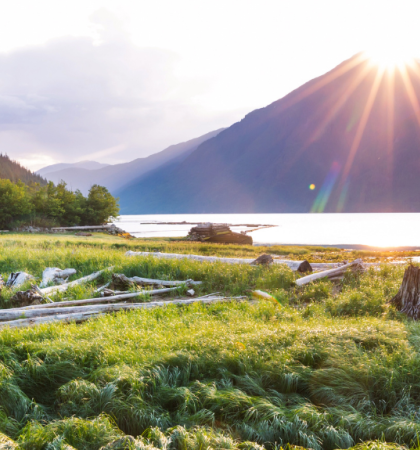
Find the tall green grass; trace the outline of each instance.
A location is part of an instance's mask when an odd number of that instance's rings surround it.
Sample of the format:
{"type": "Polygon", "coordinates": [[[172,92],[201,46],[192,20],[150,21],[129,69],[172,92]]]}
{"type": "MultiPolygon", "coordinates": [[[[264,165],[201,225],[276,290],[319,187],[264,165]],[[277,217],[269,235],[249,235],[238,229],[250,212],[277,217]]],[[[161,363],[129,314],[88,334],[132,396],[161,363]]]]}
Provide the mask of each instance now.
{"type": "MultiPolygon", "coordinates": [[[[166,307],[152,310],[124,312],[106,316],[78,325],[49,324],[23,330],[5,329],[0,332],[0,431],[16,441],[22,449],[96,449],[105,448],[160,449],[290,449],[295,446],[317,450],[354,447],[358,450],[419,448],[420,420],[420,325],[408,320],[387,303],[400,287],[404,268],[384,265],[361,276],[348,275],[337,286],[324,280],[299,288],[292,283],[297,275],[284,266],[262,267],[200,263],[192,261],[124,257],[125,248],[114,248],[116,240],[99,237],[96,245],[60,236],[56,244],[53,237],[11,236],[0,243],[0,272],[5,275],[10,271],[25,270],[39,277],[46,266],[75,267],[78,271],[77,277],[114,265],[117,272],[154,278],[203,280],[199,293],[224,292],[229,295],[247,295],[251,289],[258,288],[274,294],[282,305],[264,301],[166,307]]],[[[94,287],[110,278],[106,272],[101,280],[65,293],[66,298],[81,298],[93,294],[94,287]]],[[[2,292],[2,304],[8,308],[11,291],[2,292]]]]}

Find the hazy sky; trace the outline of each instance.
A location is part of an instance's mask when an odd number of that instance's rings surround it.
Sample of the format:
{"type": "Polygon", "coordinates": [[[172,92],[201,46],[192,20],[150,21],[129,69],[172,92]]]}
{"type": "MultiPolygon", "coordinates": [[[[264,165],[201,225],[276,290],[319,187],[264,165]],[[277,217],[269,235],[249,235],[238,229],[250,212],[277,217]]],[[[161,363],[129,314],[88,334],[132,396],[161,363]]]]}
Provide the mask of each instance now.
{"type": "Polygon", "coordinates": [[[0,150],[33,169],[57,162],[74,162],[87,159],[110,163],[127,161],[159,151],[169,145],[184,141],[240,120],[248,112],[273,102],[312,78],[322,74],[361,50],[388,50],[415,53],[420,42],[420,1],[323,0],[130,0],[14,0],[0,2],[0,150]]]}

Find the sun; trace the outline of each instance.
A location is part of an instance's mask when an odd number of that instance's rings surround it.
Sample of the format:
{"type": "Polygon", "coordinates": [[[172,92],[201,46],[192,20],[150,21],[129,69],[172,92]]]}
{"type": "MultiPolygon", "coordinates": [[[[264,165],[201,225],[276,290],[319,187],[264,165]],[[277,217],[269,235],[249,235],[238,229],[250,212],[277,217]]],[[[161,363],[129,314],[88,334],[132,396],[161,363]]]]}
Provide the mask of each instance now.
{"type": "Polygon", "coordinates": [[[373,46],[365,52],[366,57],[374,64],[383,69],[387,70],[406,67],[405,66],[413,65],[417,58],[418,49],[408,47],[402,43],[399,44],[394,42],[392,43],[384,41],[373,46]]]}

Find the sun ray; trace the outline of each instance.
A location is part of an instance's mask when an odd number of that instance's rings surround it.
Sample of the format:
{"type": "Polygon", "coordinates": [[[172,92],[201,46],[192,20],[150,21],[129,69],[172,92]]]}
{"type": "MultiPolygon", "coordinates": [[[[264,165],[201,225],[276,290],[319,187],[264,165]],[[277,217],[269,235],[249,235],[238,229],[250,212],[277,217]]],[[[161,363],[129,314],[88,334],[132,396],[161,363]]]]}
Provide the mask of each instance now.
{"type": "Polygon", "coordinates": [[[343,184],[346,182],[356,154],[358,149],[366,127],[374,102],[376,98],[379,87],[382,80],[385,69],[379,67],[369,95],[356,131],[355,137],[351,146],[347,160],[342,173],[340,181],[339,188],[342,188],[343,184]]]}
{"type": "Polygon", "coordinates": [[[309,140],[309,143],[314,141],[318,139],[323,133],[326,127],[331,121],[334,117],[345,104],[351,95],[366,77],[373,68],[367,65],[363,69],[352,82],[336,103],[330,110],[321,124],[318,128],[312,135],[309,140]]]}
{"type": "Polygon", "coordinates": [[[343,75],[349,71],[367,60],[367,56],[363,53],[359,53],[359,54],[347,61],[337,68],[325,75],[320,78],[315,80],[295,95],[289,96],[288,101],[282,103],[282,109],[286,109],[301,101],[302,100],[343,75]]]}
{"type": "Polygon", "coordinates": [[[409,75],[406,66],[403,66],[399,68],[399,73],[400,71],[407,93],[408,97],[414,111],[417,121],[420,126],[420,106],[413,86],[409,75]]]}
{"type": "Polygon", "coordinates": [[[387,125],[386,129],[387,137],[386,135],[387,143],[387,178],[392,184],[393,170],[393,154],[394,144],[395,110],[395,70],[387,71],[387,89],[388,93],[387,98],[387,125]]]}

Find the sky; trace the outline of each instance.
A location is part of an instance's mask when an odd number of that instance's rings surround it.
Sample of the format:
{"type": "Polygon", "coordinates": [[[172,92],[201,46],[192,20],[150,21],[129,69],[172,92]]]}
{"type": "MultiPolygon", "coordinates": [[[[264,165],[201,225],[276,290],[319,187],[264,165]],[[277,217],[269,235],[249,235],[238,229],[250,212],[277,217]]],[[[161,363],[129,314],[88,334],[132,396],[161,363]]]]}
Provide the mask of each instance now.
{"type": "Polygon", "coordinates": [[[15,0],[0,2],[0,150],[33,170],[55,163],[91,160],[112,164],[147,156],[171,145],[191,139],[216,129],[229,126],[243,118],[250,111],[268,105],[314,77],[321,75],[360,51],[382,54],[392,52],[420,57],[419,1],[333,0],[107,0],[15,0]]]}

